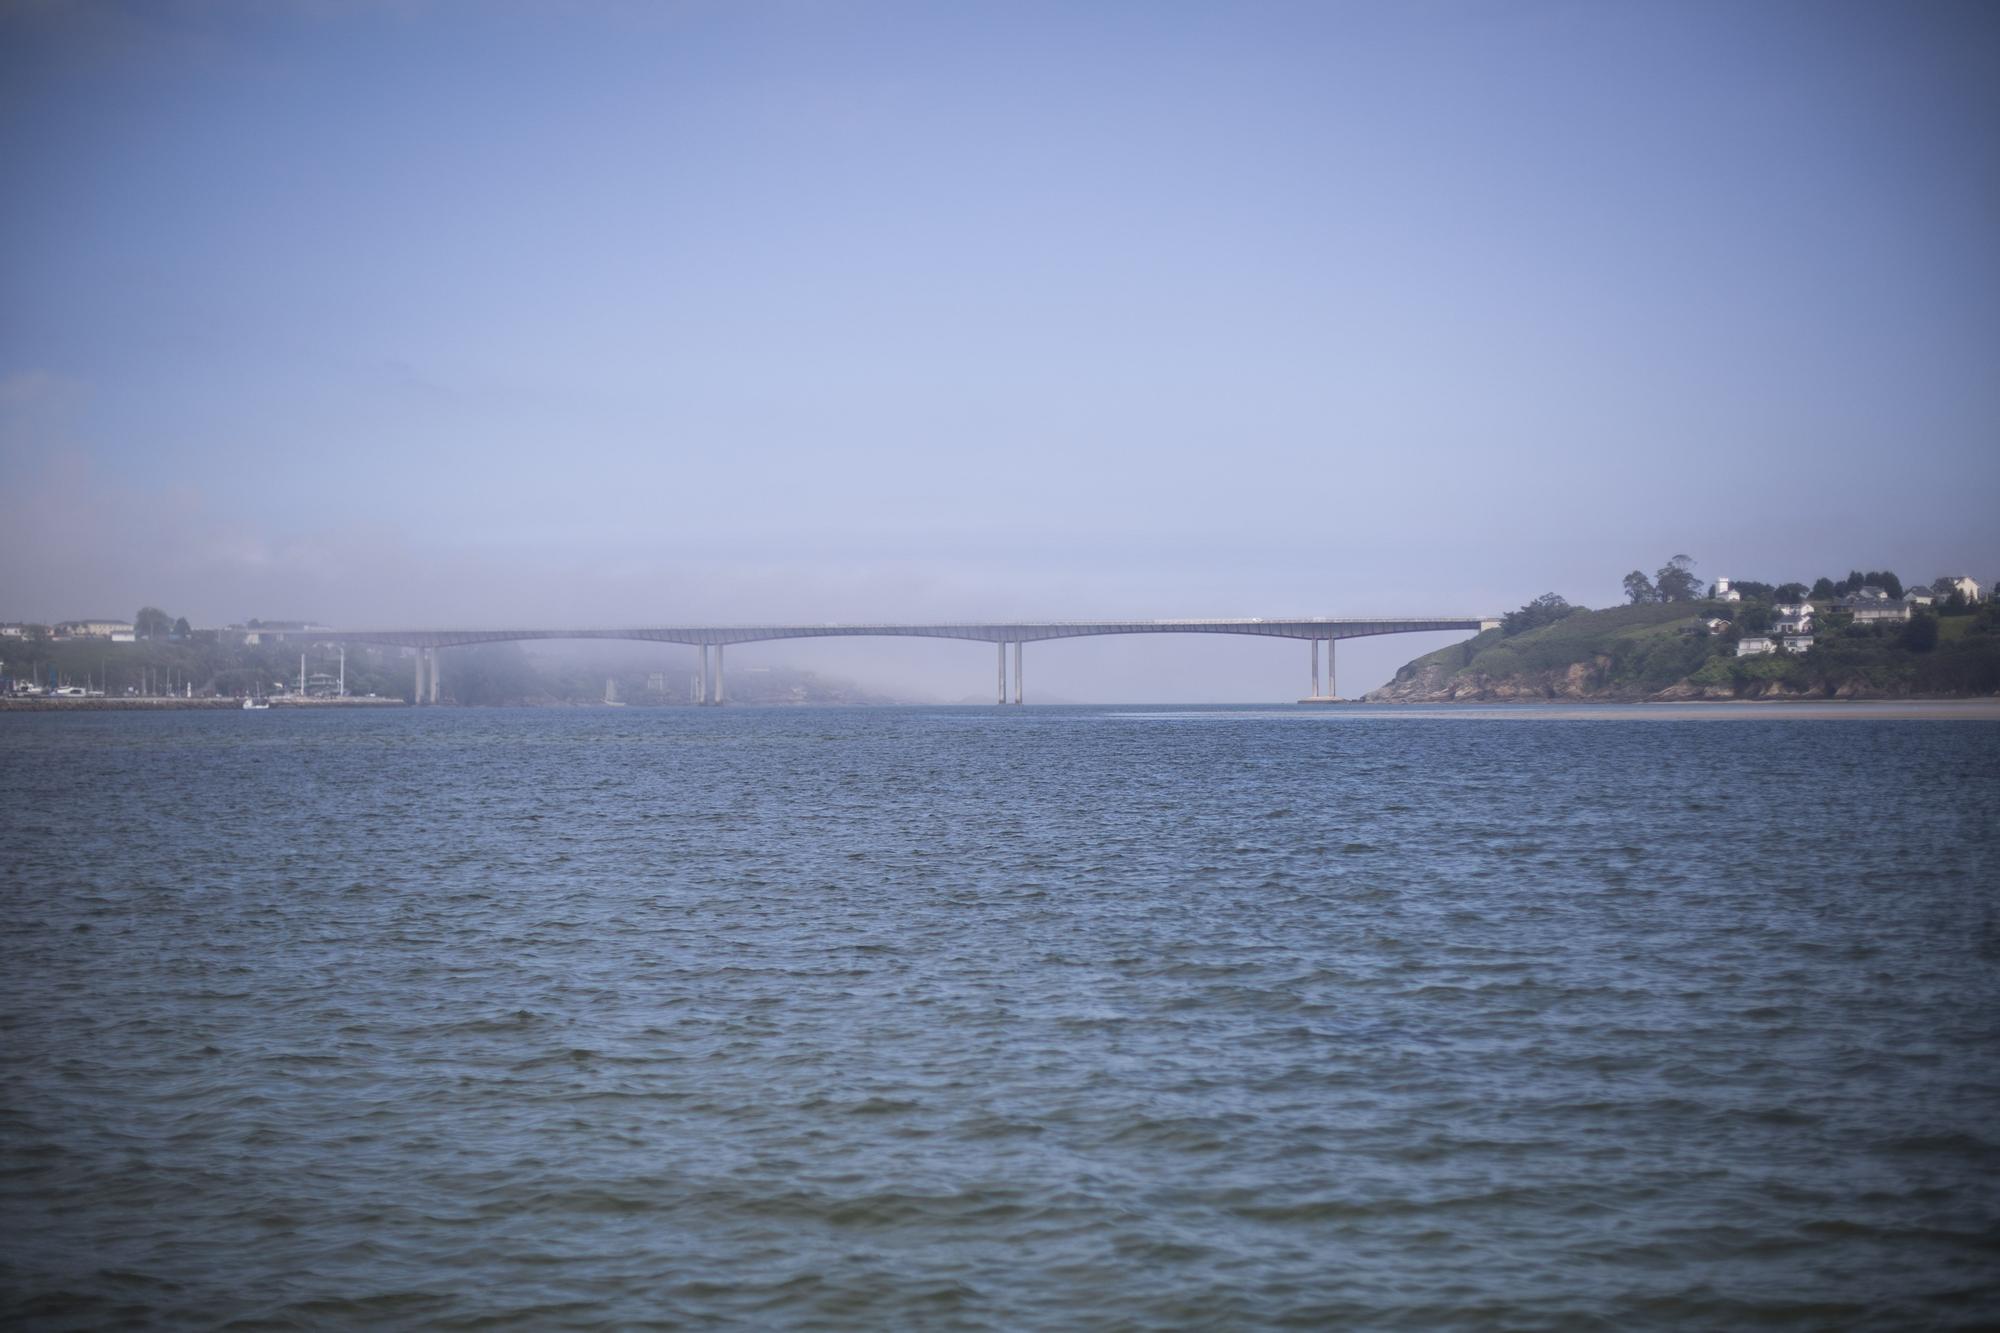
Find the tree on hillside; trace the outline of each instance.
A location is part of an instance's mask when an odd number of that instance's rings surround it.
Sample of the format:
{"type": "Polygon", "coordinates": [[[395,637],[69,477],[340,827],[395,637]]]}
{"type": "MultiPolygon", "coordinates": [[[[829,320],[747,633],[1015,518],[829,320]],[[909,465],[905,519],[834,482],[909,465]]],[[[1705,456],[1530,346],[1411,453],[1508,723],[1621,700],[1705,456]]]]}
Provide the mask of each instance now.
{"type": "Polygon", "coordinates": [[[1505,614],[1502,623],[1503,636],[1511,636],[1555,622],[1584,608],[1573,606],[1557,593],[1549,592],[1529,602],[1519,609],[1505,614]]]}
{"type": "Polygon", "coordinates": [[[189,639],[192,632],[190,624],[184,616],[176,619],[171,632],[174,637],[183,640],[189,639]]]}
{"type": "Polygon", "coordinates": [[[1623,581],[1624,591],[1630,603],[1636,605],[1657,601],[1657,592],[1653,583],[1642,571],[1635,570],[1627,574],[1623,581]]]}
{"type": "Polygon", "coordinates": [[[1694,575],[1692,558],[1684,553],[1673,557],[1655,573],[1654,580],[1656,600],[1663,602],[1695,601],[1700,595],[1701,587],[1694,575]]]}
{"type": "Polygon", "coordinates": [[[140,609],[135,615],[134,624],[135,635],[140,638],[151,638],[163,636],[170,631],[172,622],[165,612],[156,607],[147,606],[140,609]]]}
{"type": "Polygon", "coordinates": [[[1902,645],[1912,652],[1930,652],[1936,648],[1939,638],[1939,624],[1935,616],[1919,611],[1904,625],[1901,636],[1902,645]]]}
{"type": "Polygon", "coordinates": [[[1891,571],[1872,571],[1866,576],[1869,583],[1882,588],[1891,598],[1899,598],[1903,595],[1904,589],[1897,575],[1891,571]]]}
{"type": "Polygon", "coordinates": [[[1776,587],[1772,592],[1772,600],[1783,603],[1796,603],[1805,599],[1808,594],[1807,586],[1801,582],[1787,582],[1776,587]]]}
{"type": "Polygon", "coordinates": [[[1815,600],[1831,600],[1838,595],[1831,579],[1822,575],[1812,586],[1809,595],[1815,600]]]}

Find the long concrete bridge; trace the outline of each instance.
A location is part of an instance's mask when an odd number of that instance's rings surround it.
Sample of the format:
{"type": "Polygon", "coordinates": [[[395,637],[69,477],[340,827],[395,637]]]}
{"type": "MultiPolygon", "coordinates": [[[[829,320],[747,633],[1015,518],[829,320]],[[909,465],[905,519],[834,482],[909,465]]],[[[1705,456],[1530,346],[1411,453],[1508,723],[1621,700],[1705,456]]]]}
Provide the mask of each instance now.
{"type": "Polygon", "coordinates": [[[1012,648],[1013,704],[1023,704],[1023,643],[1058,639],[1139,634],[1220,634],[1303,640],[1311,645],[1311,698],[1334,697],[1334,645],[1341,639],[1404,633],[1484,630],[1500,623],[1492,617],[1445,616],[1368,619],[1309,618],[1289,619],[1176,619],[1088,621],[683,625],[617,629],[322,629],[265,631],[266,637],[367,644],[415,650],[416,701],[437,703],[439,686],[438,653],[445,648],[491,643],[548,640],[618,640],[692,645],[700,651],[700,702],[720,706],[724,701],[723,649],[728,645],[830,637],[908,637],[954,639],[998,645],[998,703],[1008,703],[1008,655],[1012,648]],[[1320,690],[1319,649],[1324,642],[1326,653],[1326,692],[1320,690]]]}

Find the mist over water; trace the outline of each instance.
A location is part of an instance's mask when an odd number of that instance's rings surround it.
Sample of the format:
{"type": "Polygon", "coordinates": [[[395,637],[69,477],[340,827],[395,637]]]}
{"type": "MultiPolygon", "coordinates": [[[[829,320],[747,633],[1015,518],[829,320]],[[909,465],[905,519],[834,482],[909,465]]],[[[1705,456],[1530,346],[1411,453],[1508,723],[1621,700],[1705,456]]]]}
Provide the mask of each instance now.
{"type": "Polygon", "coordinates": [[[1336,711],[632,710],[8,716],[0,746],[0,1318],[12,1324],[738,1324],[768,1327],[1973,1327],[2000,1313],[1999,1031],[2000,724],[1909,721],[1536,722],[1336,711]]]}

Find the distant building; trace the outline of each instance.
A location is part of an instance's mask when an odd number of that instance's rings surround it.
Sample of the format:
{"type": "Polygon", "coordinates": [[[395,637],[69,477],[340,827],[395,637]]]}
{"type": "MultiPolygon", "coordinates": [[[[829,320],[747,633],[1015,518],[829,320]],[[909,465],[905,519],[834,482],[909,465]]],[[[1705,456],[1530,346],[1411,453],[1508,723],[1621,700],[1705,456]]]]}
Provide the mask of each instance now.
{"type": "Polygon", "coordinates": [[[1850,595],[1849,601],[1884,601],[1889,599],[1886,589],[1877,585],[1862,585],[1850,595]]]}
{"type": "Polygon", "coordinates": [[[1850,598],[1837,604],[1837,609],[1848,612],[1857,623],[1897,622],[1908,621],[1911,615],[1911,604],[1900,600],[1887,599],[1885,595],[1882,599],[1850,598]]]}
{"type": "Polygon", "coordinates": [[[1778,632],[1797,635],[1810,633],[1813,627],[1814,605],[1808,601],[1803,603],[1778,605],[1773,608],[1774,619],[1772,628],[1778,632]]]}
{"type": "Polygon", "coordinates": [[[61,623],[55,627],[56,637],[83,638],[102,638],[109,639],[119,634],[130,636],[134,634],[135,626],[129,622],[87,619],[61,623]]]}
{"type": "Polygon", "coordinates": [[[1731,626],[1733,622],[1729,620],[1720,618],[1709,618],[1703,622],[1708,631],[1712,635],[1718,635],[1727,631],[1731,626]]]}
{"type": "Polygon", "coordinates": [[[1811,634],[1801,634],[1799,635],[1786,635],[1783,640],[1783,649],[1788,653],[1802,653],[1812,649],[1815,640],[1811,634]]]}
{"type": "Polygon", "coordinates": [[[26,625],[18,623],[0,624],[0,637],[17,638],[22,638],[26,636],[26,625]]]}
{"type": "Polygon", "coordinates": [[[1903,599],[1906,603],[1914,607],[1928,607],[1933,605],[1937,597],[1929,588],[1911,588],[1905,592],[1903,599]]]}
{"type": "Polygon", "coordinates": [[[1968,576],[1946,576],[1944,580],[1955,590],[1962,594],[1968,603],[1979,602],[1982,598],[1982,589],[1980,583],[1968,576]]]}
{"type": "Polygon", "coordinates": [[[246,645],[258,645],[265,642],[279,642],[315,633],[326,632],[331,627],[304,621],[257,621],[252,623],[230,625],[220,632],[222,636],[235,639],[246,645]]]}
{"type": "Polygon", "coordinates": [[[1731,580],[1726,577],[1718,577],[1715,583],[1714,599],[1730,602],[1738,602],[1742,600],[1740,593],[1731,587],[1731,580]]]}
{"type": "Polygon", "coordinates": [[[1736,657],[1768,655],[1777,652],[1777,645],[1770,637],[1746,637],[1739,641],[1736,648],[1736,657]]]}

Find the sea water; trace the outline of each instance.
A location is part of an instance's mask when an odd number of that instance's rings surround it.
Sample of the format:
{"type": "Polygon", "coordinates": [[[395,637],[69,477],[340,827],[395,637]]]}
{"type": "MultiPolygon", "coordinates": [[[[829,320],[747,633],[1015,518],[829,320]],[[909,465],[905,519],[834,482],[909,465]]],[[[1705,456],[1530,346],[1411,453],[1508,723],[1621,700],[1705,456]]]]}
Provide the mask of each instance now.
{"type": "Polygon", "coordinates": [[[1921,720],[1826,721],[1751,709],[1721,721],[1344,709],[462,710],[0,716],[0,1322],[18,1325],[706,1326],[904,1328],[1974,1327],[2000,1314],[2000,723],[1921,720]]]}

